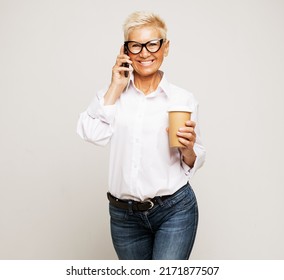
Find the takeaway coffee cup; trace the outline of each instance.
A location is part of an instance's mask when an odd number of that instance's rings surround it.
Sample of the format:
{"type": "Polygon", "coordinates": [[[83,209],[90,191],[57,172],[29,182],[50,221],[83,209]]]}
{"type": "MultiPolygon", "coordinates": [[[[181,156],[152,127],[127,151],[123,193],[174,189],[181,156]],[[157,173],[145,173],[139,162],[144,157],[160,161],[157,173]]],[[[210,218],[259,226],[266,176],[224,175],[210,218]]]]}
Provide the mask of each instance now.
{"type": "Polygon", "coordinates": [[[183,145],[179,142],[177,134],[179,128],[185,126],[185,122],[189,120],[190,120],[192,110],[188,107],[184,106],[175,106],[177,107],[173,107],[169,108],[168,112],[169,116],[169,144],[171,148],[174,147],[183,147],[183,145]]]}

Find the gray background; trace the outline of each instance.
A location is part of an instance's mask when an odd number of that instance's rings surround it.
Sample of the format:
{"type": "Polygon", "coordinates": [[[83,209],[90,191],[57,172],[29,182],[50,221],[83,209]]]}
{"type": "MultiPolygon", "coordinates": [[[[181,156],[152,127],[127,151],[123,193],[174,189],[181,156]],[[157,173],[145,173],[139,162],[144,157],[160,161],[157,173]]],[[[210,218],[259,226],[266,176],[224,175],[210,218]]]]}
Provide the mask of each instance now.
{"type": "Polygon", "coordinates": [[[207,160],[205,165],[196,175],[192,183],[198,199],[200,208],[200,221],[196,243],[192,255],[192,259],[284,259],[283,151],[284,35],[284,2],[280,0],[255,1],[251,0],[226,1],[198,0],[155,1],[143,0],[98,1],[94,0],[58,0],[50,1],[28,0],[0,0],[0,7],[0,133],[0,259],[115,259],[109,232],[108,203],[106,198],[108,166],[108,147],[100,148],[82,141],[76,134],[76,125],[79,113],[87,107],[97,90],[110,81],[111,70],[123,39],[121,26],[127,15],[136,10],[150,10],[159,13],[167,22],[171,44],[170,53],[163,66],[170,81],[193,92],[200,103],[200,118],[203,140],[207,150],[207,160]]]}

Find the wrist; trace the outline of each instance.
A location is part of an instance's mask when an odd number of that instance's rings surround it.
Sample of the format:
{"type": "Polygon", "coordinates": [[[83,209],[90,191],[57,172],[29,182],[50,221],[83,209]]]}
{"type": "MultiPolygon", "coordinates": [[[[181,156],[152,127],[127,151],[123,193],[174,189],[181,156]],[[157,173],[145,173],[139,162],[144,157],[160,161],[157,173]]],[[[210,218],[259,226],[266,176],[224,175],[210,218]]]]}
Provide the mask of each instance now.
{"type": "Polygon", "coordinates": [[[197,156],[196,155],[194,151],[190,152],[192,153],[184,154],[182,154],[182,160],[191,168],[193,167],[197,156]]]}
{"type": "Polygon", "coordinates": [[[120,85],[115,84],[111,84],[108,89],[107,93],[105,94],[104,101],[104,105],[111,105],[115,104],[115,103],[120,96],[123,91],[125,87],[120,85]]]}

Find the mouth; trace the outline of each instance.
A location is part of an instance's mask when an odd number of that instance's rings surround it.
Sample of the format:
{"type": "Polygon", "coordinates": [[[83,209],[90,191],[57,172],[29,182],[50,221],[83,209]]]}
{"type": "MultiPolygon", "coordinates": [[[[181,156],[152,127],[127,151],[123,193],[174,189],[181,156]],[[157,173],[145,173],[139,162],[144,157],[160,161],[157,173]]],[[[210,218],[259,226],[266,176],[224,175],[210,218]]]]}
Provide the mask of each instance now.
{"type": "Polygon", "coordinates": [[[139,61],[140,64],[145,67],[150,66],[154,63],[154,58],[153,60],[141,61],[139,61]]]}

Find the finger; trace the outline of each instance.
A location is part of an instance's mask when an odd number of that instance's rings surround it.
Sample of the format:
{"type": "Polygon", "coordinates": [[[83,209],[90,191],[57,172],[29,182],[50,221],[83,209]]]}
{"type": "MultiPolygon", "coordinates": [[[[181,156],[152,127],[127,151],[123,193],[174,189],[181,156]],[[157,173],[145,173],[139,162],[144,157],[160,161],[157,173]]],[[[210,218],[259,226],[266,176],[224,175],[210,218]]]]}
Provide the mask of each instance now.
{"type": "Polygon", "coordinates": [[[119,64],[123,63],[124,62],[130,63],[131,64],[132,62],[129,57],[130,56],[124,55],[118,55],[116,59],[116,63],[119,64]]]}
{"type": "Polygon", "coordinates": [[[192,127],[181,127],[181,129],[180,127],[178,131],[184,133],[191,133],[195,134],[194,128],[192,127]]]}
{"type": "Polygon", "coordinates": [[[189,141],[194,142],[195,142],[196,137],[195,133],[187,133],[177,132],[177,136],[181,138],[183,138],[189,141]]]}
{"type": "Polygon", "coordinates": [[[120,60],[118,59],[116,62],[117,63],[113,66],[113,70],[118,71],[125,70],[123,69],[119,69],[122,67],[126,68],[125,67],[133,69],[132,68],[131,64],[133,63],[126,59],[122,60],[120,60]]]}
{"type": "Polygon", "coordinates": [[[120,55],[123,55],[124,53],[124,45],[122,45],[120,49],[120,55]]]}
{"type": "Polygon", "coordinates": [[[132,70],[128,67],[120,66],[122,67],[119,67],[117,68],[119,72],[122,72],[126,71],[130,72],[132,70]]]}
{"type": "Polygon", "coordinates": [[[187,127],[191,127],[195,128],[196,124],[194,121],[190,120],[189,120],[188,121],[187,120],[185,124],[187,127]]]}
{"type": "Polygon", "coordinates": [[[120,49],[120,52],[119,57],[125,57],[130,58],[128,55],[128,54],[127,50],[125,53],[124,45],[122,45],[120,49]]]}
{"type": "Polygon", "coordinates": [[[117,59],[129,59],[129,56],[125,54],[121,54],[123,55],[119,55],[118,54],[117,59]]]}
{"type": "Polygon", "coordinates": [[[129,67],[130,68],[121,66],[119,67],[117,66],[113,68],[113,72],[116,76],[117,74],[122,76],[126,78],[128,78],[124,76],[124,72],[128,72],[130,73],[132,72],[132,68],[131,66],[129,67]]]}
{"type": "Polygon", "coordinates": [[[185,147],[183,148],[187,148],[192,145],[189,145],[192,143],[190,141],[180,137],[178,139],[180,143],[185,147]]]}
{"type": "Polygon", "coordinates": [[[121,66],[123,63],[127,63],[131,65],[132,63],[132,61],[131,61],[129,56],[122,54],[124,55],[118,55],[116,59],[116,64],[117,66],[121,66]]]}

